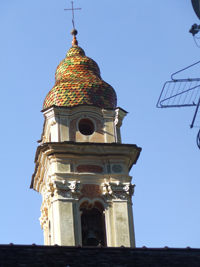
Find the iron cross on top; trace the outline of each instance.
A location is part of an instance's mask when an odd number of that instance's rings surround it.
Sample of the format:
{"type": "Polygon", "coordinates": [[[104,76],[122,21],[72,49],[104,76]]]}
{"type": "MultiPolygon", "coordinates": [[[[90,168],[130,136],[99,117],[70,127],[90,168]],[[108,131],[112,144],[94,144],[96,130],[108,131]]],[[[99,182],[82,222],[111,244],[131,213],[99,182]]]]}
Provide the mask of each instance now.
{"type": "Polygon", "coordinates": [[[72,4],[72,8],[70,9],[64,9],[65,11],[72,10],[72,21],[73,27],[75,30],[74,16],[74,10],[81,10],[81,8],[74,8],[73,5],[73,1],[71,2],[72,4]]]}

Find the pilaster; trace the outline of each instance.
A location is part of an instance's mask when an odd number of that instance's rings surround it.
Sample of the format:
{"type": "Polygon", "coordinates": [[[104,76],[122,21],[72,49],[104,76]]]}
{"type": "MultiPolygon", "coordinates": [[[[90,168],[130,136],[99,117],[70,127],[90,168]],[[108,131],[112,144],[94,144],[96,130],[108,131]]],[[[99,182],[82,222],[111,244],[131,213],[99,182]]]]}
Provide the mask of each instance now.
{"type": "Polygon", "coordinates": [[[106,181],[102,184],[103,194],[106,199],[108,204],[108,208],[106,214],[107,238],[108,246],[114,246],[118,247],[120,246],[135,247],[135,239],[134,232],[133,217],[131,203],[131,198],[134,192],[135,185],[132,185],[130,182],[126,183],[122,183],[119,181],[112,182],[106,181]]]}

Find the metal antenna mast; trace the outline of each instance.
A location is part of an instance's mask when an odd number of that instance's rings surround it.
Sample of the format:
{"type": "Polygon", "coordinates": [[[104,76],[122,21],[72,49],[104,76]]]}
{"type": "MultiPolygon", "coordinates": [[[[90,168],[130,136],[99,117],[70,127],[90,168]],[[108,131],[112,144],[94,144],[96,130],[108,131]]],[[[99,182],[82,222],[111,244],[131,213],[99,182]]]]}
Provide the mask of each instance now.
{"type": "MultiPolygon", "coordinates": [[[[175,75],[188,69],[195,66],[195,65],[200,64],[200,61],[199,61],[171,75],[171,81],[166,82],[164,85],[158,100],[157,105],[158,108],[181,107],[191,107],[195,108],[195,110],[190,128],[196,127],[199,129],[196,140],[198,148],[200,149],[200,92],[200,77],[195,78],[179,79],[174,78],[175,75]]],[[[195,12],[198,18],[200,19],[200,0],[191,0],[192,5],[195,12]]],[[[193,34],[194,39],[196,34],[200,31],[200,25],[194,24],[189,32],[193,34]]]]}

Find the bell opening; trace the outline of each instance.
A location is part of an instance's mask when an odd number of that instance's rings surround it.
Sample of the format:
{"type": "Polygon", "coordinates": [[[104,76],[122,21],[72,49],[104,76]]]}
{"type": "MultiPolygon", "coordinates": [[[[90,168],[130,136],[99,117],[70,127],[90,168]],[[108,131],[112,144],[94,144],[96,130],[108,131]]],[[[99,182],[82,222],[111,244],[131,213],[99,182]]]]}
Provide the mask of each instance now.
{"type": "Polygon", "coordinates": [[[105,221],[103,211],[102,212],[98,209],[94,207],[92,209],[88,210],[88,209],[84,207],[83,209],[83,207],[79,209],[82,211],[81,219],[82,241],[82,245],[85,246],[97,246],[99,245],[106,246],[105,223],[105,221]]]}
{"type": "Polygon", "coordinates": [[[88,233],[88,234],[85,240],[84,241],[84,246],[98,246],[100,244],[100,240],[96,237],[93,230],[89,230],[88,233]]]}

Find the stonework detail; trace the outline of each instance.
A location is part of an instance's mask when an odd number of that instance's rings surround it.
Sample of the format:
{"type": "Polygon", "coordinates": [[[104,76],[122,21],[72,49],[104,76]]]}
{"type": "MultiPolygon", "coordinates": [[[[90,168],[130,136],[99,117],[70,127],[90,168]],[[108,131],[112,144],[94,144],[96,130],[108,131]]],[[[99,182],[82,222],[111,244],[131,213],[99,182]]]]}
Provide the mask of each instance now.
{"type": "Polygon", "coordinates": [[[64,198],[72,198],[72,193],[73,192],[69,191],[60,190],[59,192],[59,196],[60,195],[64,198]]]}
{"type": "Polygon", "coordinates": [[[54,126],[56,123],[56,121],[54,120],[51,121],[51,126],[54,126]]]}
{"type": "Polygon", "coordinates": [[[41,229],[45,229],[47,227],[48,217],[48,208],[45,202],[43,202],[41,206],[41,217],[39,218],[41,227],[41,229]]]}
{"type": "Polygon", "coordinates": [[[84,184],[82,190],[81,189],[82,196],[80,197],[86,197],[90,199],[98,198],[99,197],[101,198],[102,191],[100,189],[99,185],[89,184],[84,184]]]}
{"type": "Polygon", "coordinates": [[[58,171],[61,172],[68,172],[70,167],[69,168],[69,164],[67,163],[58,162],[58,171]]]}
{"type": "Polygon", "coordinates": [[[64,180],[62,181],[55,181],[52,183],[47,183],[47,184],[44,190],[43,197],[43,202],[41,206],[41,216],[39,220],[40,220],[41,228],[44,229],[47,227],[48,227],[48,208],[50,208],[51,204],[52,198],[56,196],[61,196],[64,198],[72,198],[80,195],[81,193],[81,185],[79,181],[73,181],[67,182],[64,180]]]}
{"type": "Polygon", "coordinates": [[[116,173],[121,173],[123,169],[123,167],[121,165],[117,164],[116,164],[112,166],[112,171],[116,173]]]}
{"type": "Polygon", "coordinates": [[[61,195],[65,197],[66,196],[67,198],[73,194],[81,195],[81,185],[79,181],[71,181],[67,182],[64,180],[62,181],[54,181],[53,184],[53,193],[56,194],[61,195]]]}
{"type": "Polygon", "coordinates": [[[130,183],[122,183],[119,181],[115,182],[111,182],[105,181],[106,182],[102,183],[102,187],[103,195],[107,197],[107,196],[111,196],[113,199],[117,199],[126,200],[129,195],[131,197],[134,193],[134,189],[135,185],[130,183]]]}
{"type": "Polygon", "coordinates": [[[79,165],[77,168],[77,170],[79,173],[86,172],[99,173],[103,173],[103,168],[102,166],[94,165],[79,165]]]}
{"type": "Polygon", "coordinates": [[[51,204],[51,202],[50,202],[53,190],[52,185],[51,183],[47,183],[47,184],[44,188],[43,198],[43,202],[41,206],[41,216],[39,220],[40,220],[41,228],[44,229],[47,227],[49,226],[47,226],[48,220],[48,208],[51,204]]]}

